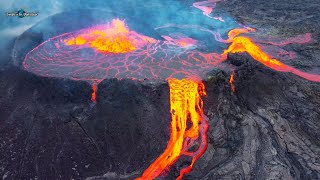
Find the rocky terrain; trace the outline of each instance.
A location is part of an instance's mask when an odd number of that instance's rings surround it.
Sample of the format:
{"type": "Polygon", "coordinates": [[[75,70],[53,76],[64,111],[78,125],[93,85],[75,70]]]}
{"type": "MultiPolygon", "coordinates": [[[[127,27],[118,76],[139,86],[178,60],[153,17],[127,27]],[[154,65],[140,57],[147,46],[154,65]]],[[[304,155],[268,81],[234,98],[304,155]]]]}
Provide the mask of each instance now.
{"type": "MultiPolygon", "coordinates": [[[[87,82],[39,77],[10,65],[0,70],[0,178],[5,179],[132,179],[139,176],[144,169],[163,151],[169,138],[170,115],[169,110],[169,89],[167,82],[139,82],[113,79],[105,80],[98,85],[97,104],[90,102],[91,88],[87,82]]],[[[184,179],[194,180],[233,179],[320,179],[320,84],[308,81],[289,73],[276,72],[255,61],[246,54],[230,54],[225,64],[232,64],[235,68],[235,92],[231,93],[229,81],[230,72],[219,69],[213,69],[204,81],[208,96],[203,98],[205,114],[209,117],[208,148],[204,155],[198,160],[193,169],[184,179]]],[[[300,69],[317,71],[320,63],[319,34],[319,3],[315,1],[250,1],[228,0],[218,4],[219,9],[229,12],[240,22],[258,29],[261,36],[266,31],[278,37],[290,37],[294,35],[310,32],[316,41],[307,45],[289,45],[283,48],[297,52],[299,58],[288,63],[300,69]]],[[[159,178],[171,180],[177,176],[181,167],[189,161],[181,159],[168,172],[159,178]]],[[[11,58],[4,54],[2,58],[11,58]]]]}

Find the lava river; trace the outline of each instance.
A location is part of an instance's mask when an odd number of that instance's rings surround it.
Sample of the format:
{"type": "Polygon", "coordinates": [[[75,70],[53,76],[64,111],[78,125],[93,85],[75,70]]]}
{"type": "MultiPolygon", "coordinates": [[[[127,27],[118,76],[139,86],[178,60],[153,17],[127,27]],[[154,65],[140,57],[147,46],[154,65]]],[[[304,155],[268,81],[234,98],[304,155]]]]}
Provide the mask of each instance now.
{"type": "MultiPolygon", "coordinates": [[[[252,28],[236,28],[229,31],[227,40],[222,39],[220,35],[214,34],[216,41],[224,44],[226,48],[223,53],[211,52],[202,52],[197,49],[202,42],[191,37],[177,37],[163,36],[162,40],[146,36],[129,28],[123,19],[114,18],[107,23],[98,25],[52,37],[27,53],[22,63],[23,69],[41,76],[65,78],[88,81],[92,84],[93,93],[91,98],[93,102],[97,101],[96,94],[98,83],[107,78],[116,78],[120,79],[127,78],[134,80],[156,79],[167,80],[170,88],[170,107],[171,117],[170,138],[166,148],[137,179],[154,179],[166,171],[182,156],[187,156],[191,158],[191,163],[187,166],[182,168],[177,179],[182,179],[185,174],[191,171],[193,166],[206,150],[207,146],[207,140],[208,120],[204,113],[201,97],[206,94],[204,85],[201,80],[212,68],[217,67],[226,59],[228,53],[248,53],[253,59],[274,70],[284,72],[290,72],[311,81],[320,82],[320,75],[306,73],[285,64],[263,52],[261,47],[256,44],[248,37],[241,35],[247,33],[255,33],[252,28]]],[[[199,3],[193,5],[203,11],[205,16],[223,22],[222,18],[209,16],[212,10],[212,5],[206,8],[205,4],[211,2],[199,3]]],[[[234,83],[234,72],[232,72],[230,82],[232,92],[236,91],[234,83]]],[[[189,26],[179,26],[187,29],[189,26]]]]}
{"type": "Polygon", "coordinates": [[[168,79],[170,90],[170,104],[171,108],[170,111],[172,116],[171,127],[171,133],[169,142],[165,151],[147,168],[139,179],[141,180],[148,179],[154,179],[160,175],[163,171],[169,167],[182,155],[190,156],[192,159],[191,164],[180,171],[180,176],[176,179],[182,179],[184,174],[190,172],[195,161],[203,154],[207,147],[207,135],[208,125],[206,116],[203,114],[202,103],[200,96],[205,94],[204,85],[200,81],[199,83],[192,80],[185,79],[181,80],[175,79],[168,79]],[[189,152],[190,147],[194,146],[196,142],[197,146],[198,146],[196,151],[189,152]],[[192,124],[190,128],[187,124],[188,121],[192,124]]]}

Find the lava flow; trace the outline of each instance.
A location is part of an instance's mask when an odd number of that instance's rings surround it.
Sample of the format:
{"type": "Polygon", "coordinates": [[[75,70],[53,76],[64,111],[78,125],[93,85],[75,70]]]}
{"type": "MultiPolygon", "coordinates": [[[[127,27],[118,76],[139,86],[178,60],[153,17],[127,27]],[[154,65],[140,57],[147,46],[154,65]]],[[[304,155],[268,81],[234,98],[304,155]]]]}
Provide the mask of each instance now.
{"type": "Polygon", "coordinates": [[[180,176],[176,179],[182,179],[183,175],[191,171],[192,167],[197,159],[203,154],[207,147],[207,136],[208,124],[202,108],[203,104],[200,96],[205,94],[204,86],[202,82],[199,83],[195,81],[186,79],[181,80],[175,79],[168,79],[170,90],[170,108],[172,120],[171,123],[171,130],[170,139],[166,149],[144,172],[141,177],[137,178],[137,180],[149,180],[154,179],[160,175],[165,170],[169,167],[182,155],[190,156],[192,159],[191,164],[180,171],[180,176]],[[197,150],[192,152],[187,151],[196,144],[198,142],[197,150]],[[188,122],[193,125],[188,128],[188,122]]]}
{"type": "Polygon", "coordinates": [[[250,38],[242,36],[236,36],[236,35],[240,34],[238,29],[236,29],[229,32],[229,36],[229,40],[226,40],[232,42],[228,49],[224,51],[225,55],[229,53],[237,53],[246,52],[254,59],[258,61],[268,67],[277,71],[284,72],[290,72],[308,80],[318,82],[320,82],[320,75],[307,73],[294,68],[284,64],[278,60],[276,59],[271,58],[269,55],[262,51],[260,47],[253,42],[250,38]]]}
{"type": "Polygon", "coordinates": [[[208,17],[211,18],[218,20],[222,22],[223,22],[225,21],[221,18],[223,17],[213,17],[209,15],[212,13],[213,9],[216,5],[216,3],[222,1],[220,0],[208,0],[206,1],[197,2],[193,3],[193,5],[194,7],[199,9],[204,12],[203,13],[203,14],[208,17]]]}
{"type": "Polygon", "coordinates": [[[96,102],[96,98],[97,84],[94,82],[93,81],[92,87],[92,91],[91,100],[94,102],[96,102]]]}
{"type": "Polygon", "coordinates": [[[232,72],[230,76],[229,82],[231,87],[231,92],[235,92],[234,79],[234,72],[232,72]]]}

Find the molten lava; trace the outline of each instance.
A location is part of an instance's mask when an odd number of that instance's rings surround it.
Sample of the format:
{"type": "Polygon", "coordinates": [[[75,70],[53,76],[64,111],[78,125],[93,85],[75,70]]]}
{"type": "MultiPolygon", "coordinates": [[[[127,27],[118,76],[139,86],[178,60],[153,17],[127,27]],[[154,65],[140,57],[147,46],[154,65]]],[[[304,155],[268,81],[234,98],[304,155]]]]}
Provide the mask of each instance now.
{"type": "Polygon", "coordinates": [[[166,44],[171,45],[179,46],[185,48],[192,47],[190,46],[195,46],[197,44],[197,40],[190,38],[181,38],[175,39],[168,36],[161,36],[166,40],[166,44]]]}
{"type": "Polygon", "coordinates": [[[75,37],[70,38],[64,40],[65,44],[69,46],[75,45],[77,46],[86,45],[99,51],[105,53],[113,53],[118,54],[131,52],[143,46],[148,42],[153,44],[155,41],[154,39],[144,36],[138,34],[133,31],[130,31],[124,22],[118,19],[113,19],[111,23],[103,26],[99,26],[91,29],[86,30],[75,37]],[[144,40],[140,42],[138,39],[144,40]]]}
{"type": "MultiPolygon", "coordinates": [[[[190,166],[183,168],[180,172],[180,176],[176,179],[181,179],[186,173],[190,172],[195,162],[204,152],[207,146],[207,137],[206,133],[208,128],[208,125],[203,114],[202,103],[198,90],[199,85],[204,86],[202,83],[199,84],[191,80],[185,80],[169,79],[170,93],[170,102],[172,119],[171,126],[171,134],[169,142],[166,149],[163,154],[156,159],[144,172],[141,177],[136,179],[154,179],[160,175],[163,171],[169,167],[182,155],[187,155],[193,158],[190,166]],[[199,140],[199,133],[201,136],[201,140],[197,151],[193,152],[188,152],[189,148],[194,145],[196,140],[199,140]],[[192,122],[192,126],[188,129],[187,125],[188,121],[192,122]]],[[[275,70],[280,71],[291,72],[304,78],[313,81],[320,81],[319,75],[308,74],[286,65],[275,59],[272,59],[269,55],[262,51],[260,47],[252,42],[251,38],[238,36],[240,34],[255,31],[254,29],[249,28],[247,29],[237,29],[231,30],[228,34],[229,39],[223,41],[231,44],[227,50],[220,56],[225,58],[227,53],[231,53],[246,52],[251,55],[254,59],[275,70]]],[[[234,79],[234,71],[230,76],[229,82],[231,86],[231,91],[235,92],[234,79]]],[[[200,92],[201,93],[205,94],[205,90],[200,92]]]]}
{"type": "Polygon", "coordinates": [[[208,17],[211,18],[218,20],[222,22],[223,22],[225,21],[221,18],[223,17],[213,17],[209,15],[212,13],[213,9],[216,5],[216,3],[222,1],[220,0],[208,0],[206,1],[197,2],[193,3],[193,5],[194,7],[199,9],[204,12],[203,13],[203,14],[208,17]]]}
{"type": "Polygon", "coordinates": [[[235,92],[234,79],[234,72],[232,72],[232,74],[230,76],[229,82],[231,87],[231,91],[234,92],[235,92]]]}
{"type": "Polygon", "coordinates": [[[254,59],[258,61],[268,67],[277,71],[286,72],[290,72],[306,79],[311,81],[320,82],[320,75],[314,74],[310,74],[299,70],[284,64],[278,60],[276,59],[271,58],[269,55],[262,51],[260,47],[253,42],[250,38],[241,36],[236,36],[238,37],[229,37],[230,41],[232,41],[231,45],[229,46],[227,50],[225,50],[223,54],[232,53],[237,53],[246,52],[254,59]]]}
{"type": "Polygon", "coordinates": [[[237,29],[233,29],[228,32],[228,39],[226,40],[222,40],[222,42],[228,43],[232,43],[235,37],[241,34],[249,33],[251,32],[255,32],[255,29],[251,28],[235,28],[237,29]]]}
{"type": "Polygon", "coordinates": [[[168,79],[170,90],[170,100],[171,116],[172,118],[170,139],[164,153],[157,158],[144,172],[141,177],[137,178],[137,180],[149,180],[154,179],[160,175],[163,171],[169,167],[182,155],[186,155],[192,158],[191,164],[180,171],[180,176],[176,179],[181,179],[185,173],[190,172],[196,160],[203,154],[207,147],[207,135],[206,135],[208,128],[207,120],[203,113],[201,95],[205,95],[204,85],[195,81],[186,79],[181,80],[175,79],[168,79]],[[188,150],[198,142],[197,150],[193,152],[188,152],[188,150]],[[192,123],[191,127],[188,127],[188,122],[192,123]]]}
{"type": "Polygon", "coordinates": [[[279,42],[276,42],[270,41],[266,43],[277,46],[285,46],[289,44],[303,44],[312,42],[312,38],[311,33],[305,33],[307,34],[297,35],[299,36],[289,38],[285,40],[283,40],[279,42]]]}
{"type": "Polygon", "coordinates": [[[97,85],[98,84],[94,83],[92,85],[92,91],[91,100],[94,102],[96,102],[96,97],[97,85]]]}

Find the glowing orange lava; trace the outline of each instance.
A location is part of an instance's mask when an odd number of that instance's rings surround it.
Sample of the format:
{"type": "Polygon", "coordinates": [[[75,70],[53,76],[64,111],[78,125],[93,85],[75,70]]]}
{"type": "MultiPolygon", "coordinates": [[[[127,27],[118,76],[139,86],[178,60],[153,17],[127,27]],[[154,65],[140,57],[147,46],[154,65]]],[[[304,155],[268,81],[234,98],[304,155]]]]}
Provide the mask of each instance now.
{"type": "Polygon", "coordinates": [[[235,28],[237,29],[233,29],[228,32],[228,39],[222,42],[230,43],[234,41],[232,40],[237,36],[241,34],[252,32],[253,32],[256,30],[252,28],[245,28],[247,29],[241,28],[235,28]]]}
{"type": "Polygon", "coordinates": [[[83,45],[87,45],[101,52],[106,53],[113,53],[118,54],[131,52],[143,46],[147,43],[155,43],[154,39],[141,35],[133,31],[130,31],[124,22],[118,19],[113,19],[111,23],[104,26],[96,27],[89,30],[83,32],[76,36],[69,39],[64,39],[64,43],[69,46],[75,45],[79,46],[83,45]]]}
{"type": "Polygon", "coordinates": [[[92,85],[92,91],[93,91],[91,96],[91,100],[94,102],[96,102],[96,97],[97,85],[98,84],[94,83],[92,85]]]}
{"type": "Polygon", "coordinates": [[[235,92],[235,87],[233,83],[234,83],[234,71],[230,76],[229,82],[231,87],[231,91],[234,92],[235,92]]]}
{"type": "MultiPolygon", "coordinates": [[[[170,90],[170,102],[172,119],[171,126],[171,133],[169,142],[163,154],[162,154],[151,164],[137,180],[149,180],[154,179],[160,175],[164,170],[168,170],[169,167],[176,162],[181,155],[190,156],[192,160],[190,165],[180,170],[180,174],[177,180],[182,179],[185,174],[190,172],[196,160],[203,154],[207,147],[207,134],[208,126],[207,121],[202,109],[202,103],[200,95],[205,95],[204,85],[195,81],[187,79],[180,80],[174,79],[168,79],[170,90]],[[195,145],[198,145],[198,149],[193,152],[189,152],[190,147],[195,145]],[[192,126],[190,127],[187,126],[188,122],[191,122],[192,126]]],[[[224,52],[221,56],[225,59],[228,53],[233,53],[246,52],[256,60],[273,69],[278,71],[291,72],[309,80],[316,81],[320,81],[319,75],[308,74],[286,65],[275,59],[272,59],[269,55],[262,51],[260,47],[253,42],[250,38],[239,36],[241,34],[256,31],[252,28],[242,29],[232,29],[228,34],[229,39],[221,41],[232,44],[224,52]]],[[[231,86],[231,91],[235,93],[234,78],[234,71],[230,76],[229,82],[231,86]]],[[[179,41],[166,37],[164,38],[183,47],[185,41],[179,41]]]]}
{"type": "Polygon", "coordinates": [[[176,179],[182,179],[183,175],[191,171],[192,167],[197,159],[203,154],[207,147],[207,135],[206,135],[208,128],[207,120],[203,113],[203,104],[200,96],[205,94],[204,86],[202,82],[199,83],[192,80],[185,79],[181,80],[175,79],[168,79],[170,90],[170,100],[171,116],[172,118],[170,140],[163,154],[158,157],[144,172],[141,177],[140,177],[135,180],[149,180],[154,179],[160,175],[163,171],[169,167],[182,155],[190,156],[192,160],[191,164],[180,171],[180,176],[176,179]],[[189,148],[194,145],[195,145],[197,140],[199,141],[197,150],[193,152],[188,152],[189,148]],[[189,121],[193,126],[188,127],[187,122],[189,121]]]}
{"type": "Polygon", "coordinates": [[[229,32],[229,39],[225,41],[228,42],[232,42],[230,46],[229,46],[227,50],[225,50],[223,54],[225,55],[229,53],[237,53],[246,52],[254,59],[258,61],[268,67],[277,71],[284,72],[290,72],[308,80],[318,82],[320,82],[320,75],[303,72],[297,69],[290,66],[284,64],[278,60],[272,58],[267,54],[261,50],[261,48],[257,45],[248,37],[240,36],[236,36],[242,33],[246,33],[250,31],[246,30],[236,29],[229,32]]]}

